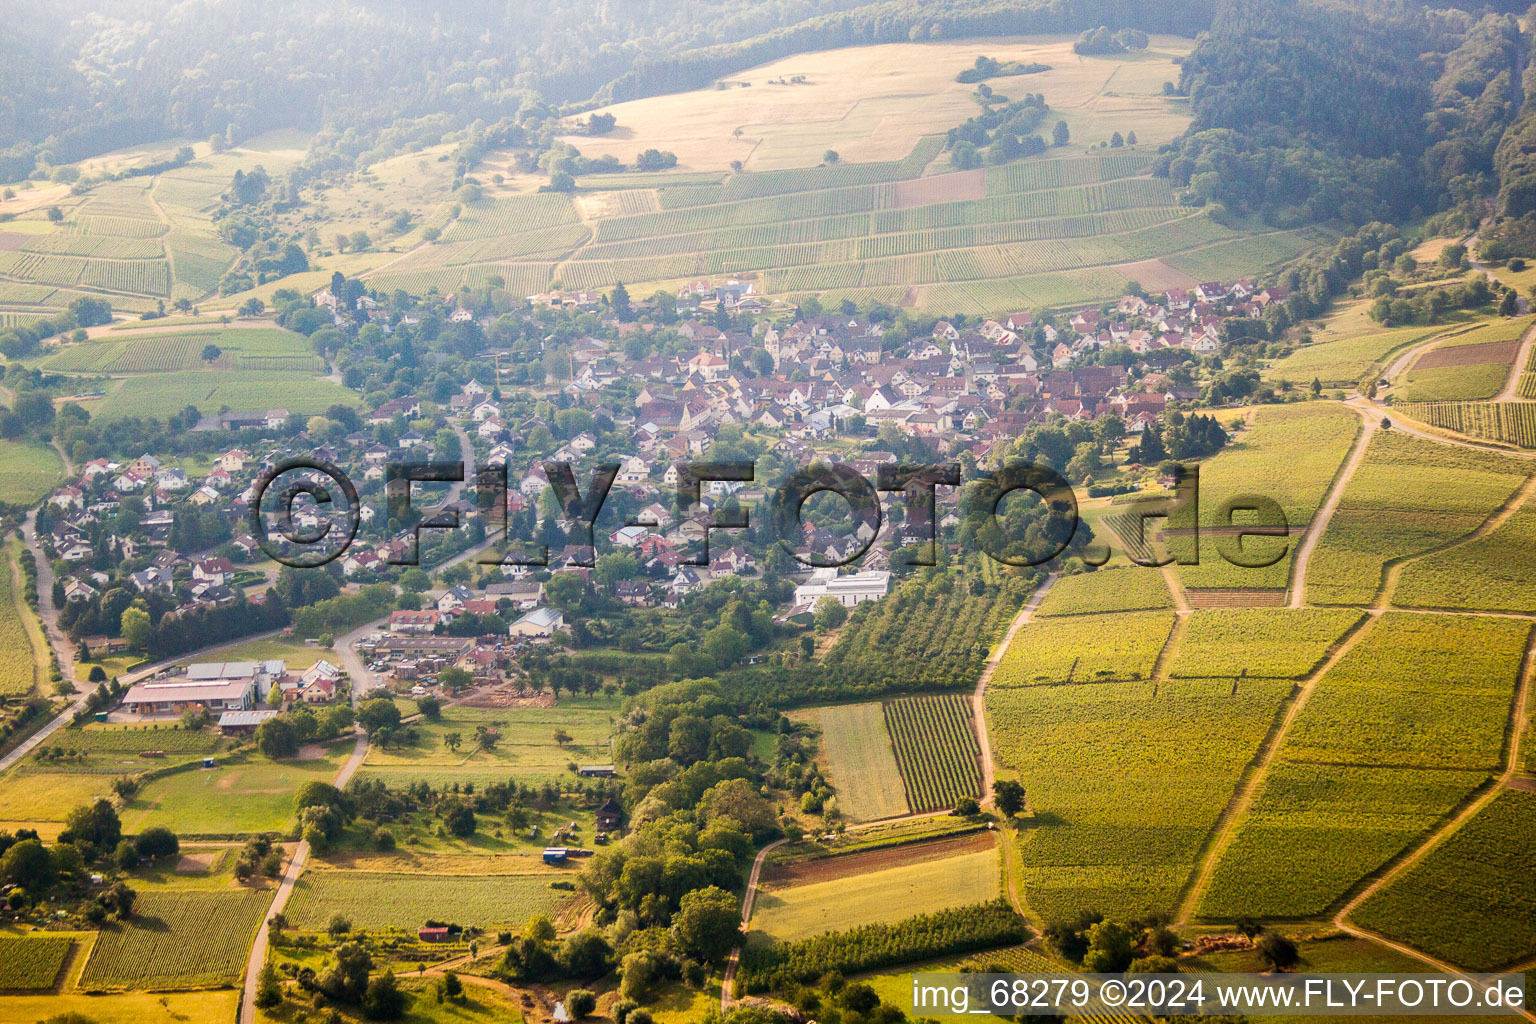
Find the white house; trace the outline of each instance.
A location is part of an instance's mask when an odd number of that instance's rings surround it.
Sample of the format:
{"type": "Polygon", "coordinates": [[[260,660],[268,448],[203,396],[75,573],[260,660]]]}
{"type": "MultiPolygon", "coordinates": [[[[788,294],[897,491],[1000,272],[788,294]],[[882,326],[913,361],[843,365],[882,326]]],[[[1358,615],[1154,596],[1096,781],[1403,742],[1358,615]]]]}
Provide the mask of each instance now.
{"type": "Polygon", "coordinates": [[[846,607],[853,607],[867,600],[877,600],[889,593],[891,573],[887,571],[867,571],[839,576],[836,567],[816,569],[808,581],[796,587],[793,601],[797,605],[814,605],[820,598],[830,596],[835,598],[846,607]]]}

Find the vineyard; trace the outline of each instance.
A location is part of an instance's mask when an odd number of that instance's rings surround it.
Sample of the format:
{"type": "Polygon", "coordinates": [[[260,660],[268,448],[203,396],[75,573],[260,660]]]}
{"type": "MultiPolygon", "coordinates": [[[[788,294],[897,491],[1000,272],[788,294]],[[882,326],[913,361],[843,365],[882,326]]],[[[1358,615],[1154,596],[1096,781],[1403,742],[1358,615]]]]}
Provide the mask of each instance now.
{"type": "Polygon", "coordinates": [[[1520,620],[1389,612],[1379,617],[1357,643],[1320,681],[1311,699],[1297,719],[1281,752],[1288,760],[1490,771],[1500,763],[1505,727],[1530,624],[1520,620]]]}
{"type": "Polygon", "coordinates": [[[342,913],[356,928],[373,930],[390,929],[413,931],[429,920],[444,920],[465,925],[521,927],[532,916],[552,913],[570,894],[550,887],[551,875],[483,875],[406,874],[318,870],[305,873],[296,885],[287,915],[300,929],[323,930],[333,915],[342,913]]]}
{"type": "Polygon", "coordinates": [[[0,698],[25,696],[33,690],[35,683],[36,663],[33,655],[32,638],[25,624],[24,616],[32,615],[17,587],[18,574],[16,563],[18,546],[11,544],[5,546],[0,562],[0,608],[5,611],[0,617],[0,650],[8,651],[8,656],[0,660],[0,698]]]}
{"type": "Polygon", "coordinates": [[[145,417],[162,416],[190,405],[205,413],[217,413],[223,406],[236,411],[261,412],[279,407],[304,416],[322,413],[332,404],[359,405],[361,396],[330,381],[310,374],[287,371],[245,370],[215,375],[196,370],[132,376],[114,383],[92,414],[94,419],[109,421],[132,416],[145,417]]]}
{"type": "Polygon", "coordinates": [[[1404,568],[1392,597],[1394,604],[1405,607],[1460,608],[1490,610],[1527,611],[1536,607],[1536,506],[1528,502],[1507,521],[1483,538],[1414,560],[1404,568]]]}
{"type": "Polygon", "coordinates": [[[850,974],[1022,942],[1030,935],[1027,923],[1002,899],[992,902],[915,916],[894,924],[873,924],[790,943],[749,943],[743,950],[737,982],[737,994],[780,990],[812,981],[831,971],[850,974]]]}
{"type": "Polygon", "coordinates": [[[1375,434],[1364,459],[1344,491],[1336,511],[1314,553],[1307,583],[1307,599],[1320,604],[1363,605],[1373,602],[1383,583],[1383,574],[1391,561],[1429,550],[1471,532],[1502,504],[1524,480],[1522,467],[1503,455],[1444,445],[1387,430],[1375,434]],[[1423,487],[1424,479],[1435,479],[1435,487],[1423,487]]]}
{"type": "Polygon", "coordinates": [[[1191,617],[1169,671],[1173,677],[1263,677],[1296,679],[1306,676],[1321,662],[1331,647],[1364,619],[1364,615],[1353,610],[1278,609],[1213,609],[1196,611],[1191,617]]]}
{"type": "Polygon", "coordinates": [[[140,893],[132,920],[104,924],[80,980],[80,987],[88,991],[127,988],[193,988],[229,984],[241,975],[255,933],[272,898],[271,891],[217,892],[151,892],[140,893]]]}
{"type": "MultiPolygon", "coordinates": [[[[1536,448],[1536,404],[1505,402],[1433,402],[1429,403],[1405,403],[1396,407],[1403,414],[1438,428],[1489,440],[1511,444],[1524,448],[1536,448]]],[[[1521,381],[1523,389],[1532,378],[1528,376],[1521,381]]]]}
{"type": "Polygon", "coordinates": [[[1131,153],[1031,160],[981,171],[985,186],[979,198],[961,198],[947,180],[963,176],[919,177],[942,141],[930,137],[903,160],[731,175],[725,182],[712,175],[588,176],[578,196],[542,193],[481,200],[464,207],[437,242],[407,256],[374,279],[380,287],[444,293],[498,275],[512,293],[528,295],[550,288],[606,289],[619,280],[645,288],[705,275],[757,273],[765,293],[829,293],[865,301],[879,294],[898,302],[912,286],[933,285],[932,295],[919,286],[920,301],[994,310],[1035,303],[1055,304],[1116,294],[1126,278],[1111,267],[1180,251],[1221,265],[1222,275],[1290,259],[1316,241],[1300,231],[1246,237],[1177,202],[1166,179],[1150,175],[1150,155],[1131,153]]]}
{"type": "Polygon", "coordinates": [[[1204,918],[1230,920],[1241,917],[1300,918],[1325,914],[1361,879],[1382,866],[1487,780],[1486,773],[1286,763],[1275,766],[1266,780],[1265,787],[1218,864],[1197,913],[1204,918]]]}
{"type": "Polygon", "coordinates": [[[1037,617],[1047,617],[1172,608],[1172,601],[1162,574],[1154,569],[1137,566],[1132,568],[1106,569],[1065,576],[1057,580],[1035,613],[1037,617]]]}
{"type": "Polygon", "coordinates": [[[968,697],[956,693],[886,702],[884,706],[885,719],[911,811],[918,813],[951,808],[963,797],[980,797],[979,749],[971,720],[972,708],[968,697]]]}
{"type": "MultiPolygon", "coordinates": [[[[1249,537],[1242,542],[1245,555],[1270,557],[1284,548],[1287,553],[1268,568],[1248,568],[1234,564],[1220,554],[1220,546],[1236,542],[1205,529],[1199,539],[1199,564],[1176,566],[1185,587],[1285,588],[1289,580],[1290,566],[1300,535],[1337,474],[1361,426],[1355,413],[1337,404],[1309,403],[1300,405],[1268,406],[1257,409],[1252,424],[1238,433],[1221,452],[1200,467],[1199,514],[1202,528],[1231,525],[1223,507],[1230,502],[1240,505],[1243,498],[1256,495],[1279,503],[1291,532],[1290,538],[1249,537]]],[[[1181,546],[1169,545],[1176,553],[1191,546],[1186,540],[1181,546]]]]}
{"type": "Polygon", "coordinates": [[[65,346],[43,362],[46,370],[111,375],[166,373],[199,370],[282,371],[319,373],[324,371],[324,361],[312,352],[303,336],[279,329],[237,329],[151,334],[142,334],[65,346]],[[210,362],[201,357],[209,344],[221,349],[220,357],[210,362]]]}
{"type": "Polygon", "coordinates": [[[1490,971],[1530,959],[1536,952],[1536,895],[1530,883],[1536,875],[1536,793],[1506,790],[1390,886],[1374,894],[1352,915],[1358,923],[1463,967],[1479,971],[1490,971]]]}
{"type": "Polygon", "coordinates": [[[1086,615],[1032,620],[1018,633],[1003,656],[991,683],[994,688],[1010,688],[1040,684],[1083,683],[1141,679],[1149,677],[1176,618],[1172,611],[1151,611],[1113,615],[1086,615]]]}
{"type": "Polygon", "coordinates": [[[1356,645],[1322,678],[1293,724],[1265,786],[1215,872],[1200,912],[1207,916],[1308,916],[1326,911],[1362,877],[1374,871],[1486,781],[1503,757],[1504,731],[1530,624],[1521,621],[1388,612],[1372,623],[1356,645]]]}
{"type": "Polygon", "coordinates": [[[54,988],[74,940],[67,936],[28,936],[0,935],[0,991],[44,990],[54,988]]]}
{"type": "Polygon", "coordinates": [[[1294,684],[1284,680],[1222,680],[1108,683],[1090,686],[989,687],[987,697],[993,742],[1000,764],[1016,771],[1034,807],[1051,815],[1019,849],[1029,903],[1048,923],[1093,908],[1114,919],[1173,909],[1203,846],[1294,684]]]}

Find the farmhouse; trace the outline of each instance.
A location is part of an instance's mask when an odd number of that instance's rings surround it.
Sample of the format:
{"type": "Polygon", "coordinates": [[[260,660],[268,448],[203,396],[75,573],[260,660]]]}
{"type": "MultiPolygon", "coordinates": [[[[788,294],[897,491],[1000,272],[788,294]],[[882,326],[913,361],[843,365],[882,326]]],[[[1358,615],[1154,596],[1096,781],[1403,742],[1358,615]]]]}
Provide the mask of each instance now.
{"type": "Polygon", "coordinates": [[[248,710],[258,701],[263,700],[273,683],[285,673],[285,662],[275,660],[216,663],[199,663],[188,666],[184,675],[151,679],[134,685],[123,698],[122,707],[139,714],[179,713],[186,710],[201,708],[207,711],[248,710]]]}
{"type": "Polygon", "coordinates": [[[440,636],[400,636],[381,639],[374,648],[375,653],[382,656],[395,655],[405,657],[418,657],[430,655],[456,660],[468,651],[473,645],[473,639],[467,638],[440,636]]]}

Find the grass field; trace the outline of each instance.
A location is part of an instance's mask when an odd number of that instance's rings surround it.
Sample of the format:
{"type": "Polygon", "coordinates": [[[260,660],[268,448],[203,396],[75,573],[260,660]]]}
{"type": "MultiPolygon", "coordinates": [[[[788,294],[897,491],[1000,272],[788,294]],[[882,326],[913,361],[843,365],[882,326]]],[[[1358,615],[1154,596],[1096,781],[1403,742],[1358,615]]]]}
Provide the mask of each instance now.
{"type": "Polygon", "coordinates": [[[0,503],[27,506],[37,503],[57,486],[63,479],[63,464],[56,451],[48,445],[0,440],[0,503]]]}
{"type": "Polygon", "coordinates": [[[29,822],[62,822],[70,809],[110,794],[110,778],[105,776],[34,768],[24,764],[14,768],[4,776],[0,789],[0,823],[29,822]]]}
{"type": "MultiPolygon", "coordinates": [[[[1345,458],[1360,426],[1359,416],[1338,404],[1318,402],[1257,408],[1251,426],[1240,432],[1221,452],[1200,467],[1200,526],[1222,526],[1246,520],[1224,514],[1225,505],[1240,506],[1245,497],[1257,495],[1279,503],[1292,534],[1289,538],[1251,537],[1242,541],[1245,560],[1271,559],[1284,548],[1285,554],[1267,568],[1249,568],[1233,564],[1219,553],[1222,543],[1235,544],[1235,539],[1203,531],[1199,543],[1199,565],[1177,565],[1179,575],[1186,587],[1284,588],[1289,580],[1290,566],[1302,527],[1308,524],[1345,458]]],[[[1193,547],[1187,538],[1181,541],[1170,540],[1170,551],[1193,547]]]]}
{"type": "Polygon", "coordinates": [[[139,1024],[151,1020],[172,1020],[185,1024],[223,1024],[235,1018],[241,993],[231,988],[211,990],[160,993],[139,991],[96,995],[81,993],[53,995],[13,995],[0,998],[0,1024],[35,1024],[74,1013],[96,1024],[139,1024]]]}
{"type": "Polygon", "coordinates": [[[866,821],[906,814],[911,810],[902,787],[896,784],[900,774],[882,705],[877,702],[812,709],[799,714],[822,730],[821,749],[826,761],[825,774],[835,789],[839,808],[853,821],[866,821]]]}
{"type": "Polygon", "coordinates": [[[334,404],[357,406],[361,401],[360,395],[313,373],[276,370],[242,370],[226,373],[187,371],[146,374],[121,379],[108,386],[106,396],[85,406],[95,419],[114,420],[130,417],[161,417],[191,405],[204,414],[218,413],[226,407],[232,411],[261,412],[280,407],[301,415],[319,414],[334,404]]]}
{"type": "Polygon", "coordinates": [[[43,990],[53,988],[74,941],[71,937],[43,935],[25,936],[0,935],[0,990],[43,990]]]}
{"type": "Polygon", "coordinates": [[[1287,681],[1222,679],[1114,683],[1097,685],[988,688],[989,728],[1001,767],[1013,770],[1028,791],[1039,825],[1019,848],[1026,902],[1045,921],[1064,919],[1088,908],[1119,918],[1172,909],[1205,840],[1293,685],[1287,681]]]}
{"type": "Polygon", "coordinates": [[[154,825],[164,825],[181,834],[206,835],[241,834],[284,830],[294,821],[293,796],[302,783],[313,780],[330,782],[350,749],[343,746],[332,746],[321,759],[274,761],[252,754],[224,760],[214,769],[194,769],[155,780],[145,785],[121,811],[124,830],[132,833],[154,825]]]}
{"type": "Polygon", "coordinates": [[[1134,566],[1126,568],[1082,573],[1063,577],[1054,584],[1035,614],[1039,617],[1060,616],[1171,608],[1172,601],[1162,574],[1148,567],[1134,566]]]}
{"type": "Polygon", "coordinates": [[[1316,378],[1327,388],[1347,388],[1355,386],[1386,364],[1389,355],[1415,343],[1455,329],[1444,325],[1432,326],[1416,325],[1386,329],[1368,317],[1369,299],[1341,302],[1314,332],[1312,342],[1289,355],[1270,364],[1261,375],[1269,383],[1287,382],[1303,388],[1316,378]]]}
{"type": "Polygon", "coordinates": [[[1487,399],[1497,394],[1508,379],[1520,337],[1531,324],[1527,318],[1500,319],[1483,322],[1471,330],[1457,331],[1445,341],[1420,354],[1399,381],[1394,394],[1398,400],[1414,402],[1487,399]]]}
{"type": "Polygon", "coordinates": [[[50,371],[112,375],[150,374],[200,370],[217,371],[286,371],[324,373],[325,365],[302,335],[275,328],[210,328],[206,330],[122,335],[116,334],[104,339],[66,346],[41,361],[40,368],[50,371]],[[212,361],[203,360],[202,353],[210,345],[220,348],[220,355],[212,361]]]}
{"type": "Polygon", "coordinates": [[[982,902],[995,897],[999,891],[999,865],[996,851],[984,851],[932,861],[923,861],[844,878],[784,888],[764,888],[757,896],[750,928],[753,940],[792,941],[834,930],[844,930],[871,923],[891,923],[912,916],[914,912],[930,912],[982,902]]]}
{"type": "Polygon", "coordinates": [[[1501,455],[1451,447],[1387,430],[1374,436],[1364,459],[1344,491],[1337,510],[1314,553],[1307,582],[1307,600],[1320,604],[1365,605],[1373,601],[1383,584],[1383,575],[1390,561],[1432,549],[1471,532],[1502,504],[1524,480],[1524,465],[1501,455]],[[1424,479],[1435,479],[1435,487],[1422,486],[1424,479]]]}
{"type": "Polygon", "coordinates": [[[145,892],[136,903],[134,919],[104,925],[81,977],[80,987],[85,990],[122,988],[161,989],[204,987],[230,983],[241,975],[255,931],[271,901],[271,891],[229,893],[189,892],[166,893],[145,892]]]}
{"type": "Polygon", "coordinates": [[[1490,971],[1536,956],[1536,896],[1530,884],[1536,873],[1536,794],[1512,790],[1504,792],[1401,877],[1363,903],[1352,916],[1359,924],[1471,970],[1490,971]]]}
{"type": "Polygon", "coordinates": [[[371,872],[314,870],[304,873],[296,887],[287,913],[297,928],[323,930],[335,913],[345,916],[356,929],[395,929],[413,931],[432,919],[467,925],[511,927],[515,931],[536,914],[553,912],[560,904],[571,898],[571,893],[551,888],[550,883],[562,877],[558,874],[500,875],[395,874],[371,872]]]}
{"type": "Polygon", "coordinates": [[[963,797],[980,798],[979,750],[972,722],[972,707],[970,697],[953,693],[934,696],[902,699],[884,704],[884,716],[911,811],[916,813],[951,808],[963,797]]]}
{"type": "Polygon", "coordinates": [[[1171,611],[1149,611],[1114,615],[1089,615],[1032,620],[1017,634],[1003,656],[991,684],[994,688],[1007,688],[1046,683],[1083,683],[1148,678],[1176,617],[1171,611]]]}
{"type": "Polygon", "coordinates": [[[420,739],[415,746],[386,749],[371,747],[364,762],[365,769],[386,778],[393,787],[415,778],[443,772],[461,779],[492,779],[500,782],[515,774],[521,783],[572,778],[568,763],[605,763],[612,760],[610,741],[618,702],[604,697],[565,698],[554,708],[522,708],[497,710],[457,707],[443,708],[441,721],[416,723],[420,739]],[[476,746],[474,735],[480,725],[499,730],[500,737],[490,751],[476,746]],[[458,732],[463,743],[456,752],[444,744],[446,734],[458,732]],[[558,729],[572,737],[571,742],[562,745],[553,738],[558,729]]]}

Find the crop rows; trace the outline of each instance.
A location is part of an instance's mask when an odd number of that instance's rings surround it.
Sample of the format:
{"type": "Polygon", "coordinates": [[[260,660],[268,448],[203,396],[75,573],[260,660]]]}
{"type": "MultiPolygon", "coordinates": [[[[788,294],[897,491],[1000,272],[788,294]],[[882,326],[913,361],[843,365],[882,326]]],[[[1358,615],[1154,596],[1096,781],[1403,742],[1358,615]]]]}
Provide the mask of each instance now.
{"type": "Polygon", "coordinates": [[[1364,605],[1372,602],[1382,586],[1389,561],[1426,551],[1471,533],[1525,481],[1524,468],[1517,462],[1497,453],[1448,446],[1391,431],[1380,431],[1373,438],[1364,460],[1348,483],[1328,528],[1318,544],[1309,571],[1307,599],[1318,603],[1364,605]],[[1424,479],[1435,479],[1435,487],[1423,487],[1424,479]]]}
{"type": "Polygon", "coordinates": [[[160,242],[153,239],[128,238],[113,236],[86,235],[70,232],[58,231],[29,240],[22,248],[26,251],[62,255],[124,259],[163,259],[164,252],[160,242]]]}
{"type": "Polygon", "coordinates": [[[906,582],[884,600],[865,603],[854,610],[840,637],[824,659],[824,666],[854,689],[875,684],[865,692],[880,693],[895,683],[904,688],[971,686],[976,682],[990,649],[1023,600],[1022,588],[1014,579],[986,585],[983,595],[970,594],[970,574],[948,574],[928,579],[919,578],[906,582]]]}
{"type": "Polygon", "coordinates": [[[906,789],[911,810],[918,813],[954,807],[960,798],[980,796],[979,750],[971,721],[971,705],[968,697],[958,694],[940,695],[891,701],[884,703],[884,713],[894,752],[906,789]]]}
{"type": "Polygon", "coordinates": [[[453,247],[435,245],[429,252],[439,249],[447,249],[449,257],[445,262],[449,264],[500,261],[523,257],[564,254],[581,244],[589,235],[589,229],[581,223],[569,223],[516,234],[500,235],[453,247]]]}
{"type": "Polygon", "coordinates": [[[536,193],[480,201],[466,206],[446,234],[446,241],[457,241],[506,235],[572,223],[578,220],[575,209],[568,196],[557,193],[536,193]]]}
{"type": "Polygon", "coordinates": [[[0,990],[43,990],[53,988],[74,940],[66,936],[13,936],[0,936],[0,990]]]}
{"type": "Polygon", "coordinates": [[[924,167],[934,159],[943,148],[943,140],[936,137],[925,137],[918,140],[911,153],[900,161],[837,164],[812,168],[738,174],[727,180],[722,187],[722,196],[725,201],[899,181],[920,176],[924,167]]]}
{"type": "Polygon", "coordinates": [[[71,228],[87,235],[100,235],[143,239],[160,237],[169,231],[164,222],[123,216],[92,213],[80,215],[71,222],[71,228]]]}
{"type": "Polygon", "coordinates": [[[733,227],[742,225],[822,218],[875,210],[894,201],[894,191],[889,185],[875,188],[834,189],[791,196],[778,196],[603,220],[598,223],[597,241],[620,241],[733,227]]]}
{"type": "MultiPolygon", "coordinates": [[[[1356,414],[1335,404],[1310,403],[1302,405],[1264,407],[1235,443],[1201,466],[1199,507],[1202,527],[1231,525],[1221,514],[1225,503],[1258,493],[1279,504],[1291,533],[1290,538],[1246,538],[1241,546],[1248,557],[1270,557],[1284,544],[1287,554],[1268,568],[1251,568],[1233,564],[1221,554],[1220,547],[1237,541],[1205,531],[1200,536],[1198,565],[1181,565],[1176,568],[1187,587],[1285,588],[1289,580],[1290,561],[1304,528],[1335,478],[1360,428],[1356,414]]],[[[1317,575],[1314,561],[1308,589],[1317,575]]],[[[1170,537],[1170,548],[1180,543],[1170,537]]]]}
{"type": "Polygon", "coordinates": [[[81,989],[163,989],[205,987],[227,984],[240,977],[254,934],[270,902],[271,890],[238,892],[142,892],[136,902],[134,919],[103,926],[80,980],[81,989]]]}
{"type": "Polygon", "coordinates": [[[991,223],[999,221],[1085,214],[1147,206],[1173,206],[1174,200],[1168,180],[1159,178],[1131,178],[1096,184],[1044,191],[991,196],[986,199],[932,204],[905,210],[883,210],[875,214],[874,223],[877,234],[928,228],[991,223]]]}
{"type": "Polygon", "coordinates": [[[1490,771],[1501,762],[1505,727],[1530,624],[1521,620],[1389,612],[1377,618],[1357,644],[1320,680],[1310,700],[1297,718],[1280,753],[1289,760],[1490,771]]]}
{"type": "Polygon", "coordinates": [[[87,262],[79,283],[108,290],[153,295],[168,295],[170,287],[169,266],[162,260],[108,261],[93,259],[87,262]]]}
{"type": "Polygon", "coordinates": [[[1265,787],[1218,864],[1198,911],[1201,916],[1229,920],[1242,917],[1310,917],[1325,914],[1359,881],[1399,854],[1413,839],[1441,819],[1487,779],[1486,773],[1280,762],[1270,771],[1265,787]]]}
{"type": "Polygon", "coordinates": [[[1078,683],[1148,679],[1176,618],[1172,611],[1147,611],[1113,615],[1084,615],[1033,620],[1018,633],[1004,654],[990,685],[995,688],[1026,687],[1039,684],[1078,683]]]}
{"type": "Polygon", "coordinates": [[[1168,680],[1156,684],[1146,681],[1083,686],[988,687],[987,698],[992,741],[1001,764],[1016,771],[1044,822],[1019,849],[1030,905],[1048,921],[1062,920],[1090,908],[1116,919],[1172,910],[1214,825],[1263,740],[1292,683],[1258,679],[1234,688],[1228,680],[1168,680]]]}
{"type": "Polygon", "coordinates": [[[1040,617],[1161,609],[1172,607],[1172,601],[1161,573],[1152,568],[1137,566],[1123,569],[1106,569],[1065,576],[1055,583],[1035,614],[1040,617]]]}
{"type": "Polygon", "coordinates": [[[1320,663],[1332,645],[1363,618],[1363,614],[1349,609],[1205,609],[1192,614],[1170,669],[1171,676],[1231,678],[1241,676],[1296,679],[1304,677],[1320,663]]]}
{"type": "Polygon", "coordinates": [[[1536,875],[1536,794],[1508,789],[1391,885],[1373,895],[1353,915],[1358,923],[1468,969],[1488,972],[1536,956],[1536,893],[1530,882],[1536,875]]]}
{"type": "Polygon", "coordinates": [[[1028,160],[987,168],[985,172],[989,194],[1000,194],[1058,188],[1099,182],[1148,174],[1152,164],[1152,157],[1139,153],[1118,153],[1107,155],[1044,160],[1028,160]]]}
{"type": "Polygon", "coordinates": [[[8,656],[0,660],[0,697],[22,696],[33,690],[36,665],[33,656],[32,641],[24,624],[23,615],[31,614],[24,606],[15,584],[15,559],[8,552],[0,561],[0,614],[0,650],[7,652],[8,656]]]}
{"type": "Polygon", "coordinates": [[[1401,574],[1392,598],[1394,604],[1404,607],[1469,608],[1485,610],[1528,611],[1536,606],[1536,505],[1525,504],[1504,524],[1484,537],[1410,562],[1401,574]]]}
{"type": "MultiPolygon", "coordinates": [[[[1536,404],[1497,402],[1434,402],[1430,403],[1405,403],[1400,407],[1403,414],[1440,428],[1476,437],[1513,444],[1523,448],[1536,448],[1536,404]]],[[[1522,379],[1522,390],[1525,386],[1527,378],[1522,379]]]]}

